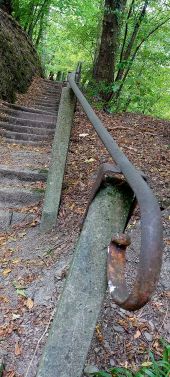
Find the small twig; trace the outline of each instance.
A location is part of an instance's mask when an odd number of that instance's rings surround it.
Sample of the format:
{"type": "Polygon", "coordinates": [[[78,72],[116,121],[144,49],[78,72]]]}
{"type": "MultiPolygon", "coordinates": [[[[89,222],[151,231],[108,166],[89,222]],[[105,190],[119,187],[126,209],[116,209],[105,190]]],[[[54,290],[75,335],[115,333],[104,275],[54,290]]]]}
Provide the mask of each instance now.
{"type": "Polygon", "coordinates": [[[34,352],[33,355],[33,356],[30,362],[26,371],[25,377],[27,377],[33,362],[38,349],[40,343],[47,332],[51,323],[53,317],[55,312],[55,310],[52,311],[54,312],[52,312],[48,323],[42,335],[38,341],[34,352]]]}
{"type": "Polygon", "coordinates": [[[137,148],[134,148],[130,146],[124,145],[123,146],[123,147],[133,151],[137,152],[137,148]]]}
{"type": "Polygon", "coordinates": [[[120,130],[118,129],[122,130],[122,129],[126,131],[127,130],[133,131],[133,129],[129,127],[119,126],[118,126],[111,128],[112,131],[116,130],[120,130]]]}

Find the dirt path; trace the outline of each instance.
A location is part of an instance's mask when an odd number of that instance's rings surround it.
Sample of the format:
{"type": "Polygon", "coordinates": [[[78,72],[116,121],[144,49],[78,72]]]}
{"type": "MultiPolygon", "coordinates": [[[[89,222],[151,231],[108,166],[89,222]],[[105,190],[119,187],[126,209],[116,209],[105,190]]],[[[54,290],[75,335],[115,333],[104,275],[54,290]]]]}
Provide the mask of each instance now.
{"type": "MultiPolygon", "coordinates": [[[[96,135],[81,109],[78,108],[71,137],[62,196],[61,206],[56,229],[44,236],[39,233],[39,227],[38,223],[23,227],[18,226],[7,233],[0,235],[2,264],[1,273],[1,298],[3,306],[3,315],[1,321],[2,356],[6,367],[3,377],[35,377],[37,367],[54,313],[54,309],[63,287],[78,234],[83,215],[97,168],[101,162],[109,161],[108,155],[96,135]]],[[[167,231],[165,230],[165,252],[162,278],[157,291],[152,300],[147,306],[134,314],[127,313],[113,305],[107,296],[102,309],[87,362],[87,364],[94,364],[101,368],[106,368],[112,365],[136,365],[147,358],[146,349],[153,349],[159,357],[161,347],[158,342],[161,335],[168,340],[169,332],[167,311],[168,289],[167,281],[169,261],[167,252],[169,243],[167,231]]],[[[134,164],[148,175],[149,181],[155,192],[162,207],[166,208],[168,204],[168,192],[167,188],[168,178],[167,168],[168,160],[168,151],[167,132],[169,123],[164,121],[138,115],[128,114],[112,117],[101,112],[100,116],[115,139],[134,164]]],[[[134,228],[134,241],[139,244],[138,210],[129,227],[129,231],[134,228]]],[[[50,158],[49,149],[43,150],[39,165],[44,161],[47,165],[50,158]]],[[[132,256],[133,249],[128,256],[132,271],[136,266],[137,262],[132,256]]],[[[19,148],[10,146],[10,154],[15,153],[19,155],[19,148]]],[[[167,228],[169,218],[166,210],[164,216],[165,228],[167,228]]],[[[3,148],[6,154],[9,147],[3,142],[3,148]]],[[[35,210],[40,217],[40,209],[36,208],[35,210]]],[[[134,250],[138,247],[133,244],[134,250]]]]}

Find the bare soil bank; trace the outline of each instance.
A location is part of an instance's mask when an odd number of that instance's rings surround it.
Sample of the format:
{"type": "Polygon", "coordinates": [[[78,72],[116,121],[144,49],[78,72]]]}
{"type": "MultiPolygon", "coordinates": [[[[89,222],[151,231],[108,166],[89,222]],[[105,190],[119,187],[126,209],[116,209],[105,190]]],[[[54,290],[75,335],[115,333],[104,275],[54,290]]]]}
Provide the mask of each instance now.
{"type": "Polygon", "coordinates": [[[42,75],[42,71],[40,61],[36,51],[34,47],[29,39],[26,34],[15,20],[10,16],[6,13],[0,10],[0,99],[6,100],[12,102],[15,100],[15,93],[18,92],[22,93],[26,91],[34,75],[42,75]]]}

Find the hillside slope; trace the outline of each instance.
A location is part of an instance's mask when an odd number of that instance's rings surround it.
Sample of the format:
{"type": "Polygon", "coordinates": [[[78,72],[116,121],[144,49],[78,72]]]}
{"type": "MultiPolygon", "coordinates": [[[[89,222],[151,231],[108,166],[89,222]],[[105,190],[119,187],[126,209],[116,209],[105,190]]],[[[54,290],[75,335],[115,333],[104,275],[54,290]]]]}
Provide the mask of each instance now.
{"type": "Polygon", "coordinates": [[[26,34],[15,20],[10,16],[6,13],[0,10],[0,99],[11,101],[14,101],[16,92],[25,92],[31,81],[33,76],[38,75],[42,75],[42,71],[40,62],[38,56],[34,47],[29,39],[26,34]]]}

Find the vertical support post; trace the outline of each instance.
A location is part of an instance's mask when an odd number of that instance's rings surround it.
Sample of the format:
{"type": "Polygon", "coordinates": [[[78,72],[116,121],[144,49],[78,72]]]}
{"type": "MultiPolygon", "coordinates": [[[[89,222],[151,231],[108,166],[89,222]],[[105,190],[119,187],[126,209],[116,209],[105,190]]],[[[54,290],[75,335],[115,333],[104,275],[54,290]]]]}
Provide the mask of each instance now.
{"type": "Polygon", "coordinates": [[[57,216],[59,208],[62,186],[63,178],[68,149],[71,129],[74,114],[76,99],[74,95],[72,90],[68,87],[62,89],[62,91],[58,114],[56,129],[52,149],[52,160],[48,175],[47,181],[47,185],[43,209],[40,230],[45,231],[50,230],[56,223],[57,216]]]}

